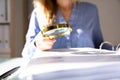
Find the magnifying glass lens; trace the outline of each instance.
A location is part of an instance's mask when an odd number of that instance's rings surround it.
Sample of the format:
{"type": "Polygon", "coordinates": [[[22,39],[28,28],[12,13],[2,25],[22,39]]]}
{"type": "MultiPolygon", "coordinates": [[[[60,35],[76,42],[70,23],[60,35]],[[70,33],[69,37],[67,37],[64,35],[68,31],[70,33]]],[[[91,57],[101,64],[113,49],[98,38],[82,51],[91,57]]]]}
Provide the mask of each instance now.
{"type": "Polygon", "coordinates": [[[71,26],[68,24],[54,24],[54,25],[47,27],[42,30],[42,35],[46,38],[57,38],[55,37],[63,36],[70,33],[72,30],[71,26]]]}

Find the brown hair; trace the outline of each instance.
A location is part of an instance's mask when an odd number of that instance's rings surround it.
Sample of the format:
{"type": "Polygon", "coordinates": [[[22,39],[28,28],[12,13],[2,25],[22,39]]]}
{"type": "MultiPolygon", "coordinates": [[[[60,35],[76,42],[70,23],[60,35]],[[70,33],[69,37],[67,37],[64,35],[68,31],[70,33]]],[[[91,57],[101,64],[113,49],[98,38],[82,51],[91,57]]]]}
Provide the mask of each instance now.
{"type": "Polygon", "coordinates": [[[38,11],[37,10],[38,14],[43,13],[44,18],[47,18],[45,19],[47,23],[44,23],[44,27],[45,26],[51,25],[56,16],[57,11],[57,7],[56,0],[33,0],[34,7],[39,9],[37,9],[38,11]],[[42,7],[43,10],[42,11],[40,7],[42,7]]]}

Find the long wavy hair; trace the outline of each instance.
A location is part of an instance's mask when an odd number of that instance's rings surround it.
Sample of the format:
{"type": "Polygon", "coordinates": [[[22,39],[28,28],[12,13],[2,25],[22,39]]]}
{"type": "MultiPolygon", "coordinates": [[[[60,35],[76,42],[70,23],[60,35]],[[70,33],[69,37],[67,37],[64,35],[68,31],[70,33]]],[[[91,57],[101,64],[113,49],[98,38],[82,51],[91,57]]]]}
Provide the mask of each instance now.
{"type": "MultiPolygon", "coordinates": [[[[56,18],[58,7],[56,0],[33,0],[33,2],[34,8],[38,8],[36,9],[37,11],[35,12],[37,12],[39,19],[39,25],[42,26],[46,27],[52,24],[55,18],[56,18]]],[[[73,0],[74,3],[78,1],[79,0],[73,0]]]]}
{"type": "Polygon", "coordinates": [[[44,27],[51,25],[56,17],[57,11],[57,5],[56,0],[33,0],[33,2],[34,8],[38,8],[36,9],[37,11],[35,12],[37,12],[39,19],[39,24],[42,26],[46,26],[44,27]]]}

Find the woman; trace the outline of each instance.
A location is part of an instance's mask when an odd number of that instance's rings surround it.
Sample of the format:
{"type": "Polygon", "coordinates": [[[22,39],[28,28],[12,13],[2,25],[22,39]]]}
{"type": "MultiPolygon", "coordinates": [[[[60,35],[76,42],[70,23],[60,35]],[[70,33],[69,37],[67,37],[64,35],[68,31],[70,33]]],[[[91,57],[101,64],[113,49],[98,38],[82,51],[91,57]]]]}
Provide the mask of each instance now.
{"type": "Polygon", "coordinates": [[[32,13],[32,14],[28,31],[26,37],[26,43],[24,48],[22,54],[25,58],[26,55],[28,57],[34,55],[34,50],[35,52],[37,48],[38,49],[42,51],[53,49],[64,48],[74,48],[87,47],[98,48],[101,43],[103,40],[100,28],[97,9],[95,5],[89,3],[81,2],[74,0],[34,0],[34,7],[35,7],[32,13]],[[72,27],[72,31],[70,34],[70,35],[59,37],[55,39],[46,39],[42,37],[41,33],[40,33],[43,28],[52,24],[56,24],[54,23],[67,23],[71,25],[72,27]]]}

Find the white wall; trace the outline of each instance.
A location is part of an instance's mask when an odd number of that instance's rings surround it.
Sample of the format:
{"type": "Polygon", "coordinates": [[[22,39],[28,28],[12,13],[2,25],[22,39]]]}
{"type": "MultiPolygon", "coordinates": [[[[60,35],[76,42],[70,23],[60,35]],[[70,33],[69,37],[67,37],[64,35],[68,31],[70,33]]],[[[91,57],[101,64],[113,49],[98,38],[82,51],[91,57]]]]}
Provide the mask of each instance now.
{"type": "Polygon", "coordinates": [[[101,27],[103,34],[103,36],[106,41],[110,41],[111,42],[115,45],[118,45],[116,44],[120,43],[120,0],[80,0],[82,1],[86,2],[85,1],[93,3],[97,5],[99,11],[100,21],[101,27]]]}

